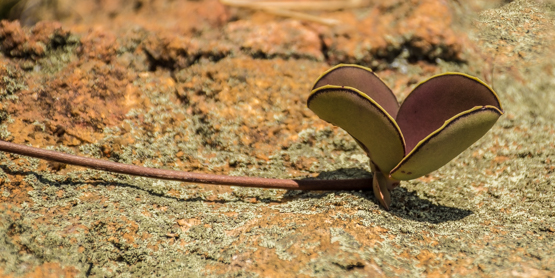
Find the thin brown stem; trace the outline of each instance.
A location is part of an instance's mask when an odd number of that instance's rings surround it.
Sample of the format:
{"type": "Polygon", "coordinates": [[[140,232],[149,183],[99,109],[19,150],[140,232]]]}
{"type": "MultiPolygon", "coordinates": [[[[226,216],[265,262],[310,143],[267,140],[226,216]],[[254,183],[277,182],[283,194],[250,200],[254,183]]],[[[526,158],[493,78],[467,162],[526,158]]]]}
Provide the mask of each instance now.
{"type": "Polygon", "coordinates": [[[305,13],[297,12],[301,10],[334,10],[359,7],[366,4],[367,1],[358,0],[336,1],[318,1],[300,2],[296,1],[292,2],[257,1],[247,0],[220,0],[221,3],[225,5],[256,10],[260,10],[274,15],[319,23],[321,24],[330,26],[339,24],[340,21],[333,19],[312,15],[305,13]]]}
{"type": "Polygon", "coordinates": [[[365,7],[371,4],[371,1],[367,0],[351,0],[329,1],[264,1],[242,0],[219,0],[222,4],[230,6],[255,9],[260,8],[285,9],[289,10],[306,11],[334,11],[342,9],[348,9],[365,7]]]}
{"type": "Polygon", "coordinates": [[[328,18],[324,18],[304,13],[294,11],[290,11],[285,9],[269,8],[260,8],[260,10],[262,10],[268,13],[279,16],[286,17],[294,18],[296,19],[310,21],[330,26],[336,25],[340,23],[340,21],[333,19],[328,18]]]}
{"type": "Polygon", "coordinates": [[[322,180],[303,180],[281,179],[273,179],[250,177],[242,177],[210,174],[194,173],[181,171],[158,169],[119,163],[104,160],[73,155],[2,141],[0,139],[0,151],[38,158],[66,164],[81,166],[88,168],[124,174],[145,177],[186,182],[234,186],[300,190],[366,190],[371,188],[373,179],[322,180]]]}

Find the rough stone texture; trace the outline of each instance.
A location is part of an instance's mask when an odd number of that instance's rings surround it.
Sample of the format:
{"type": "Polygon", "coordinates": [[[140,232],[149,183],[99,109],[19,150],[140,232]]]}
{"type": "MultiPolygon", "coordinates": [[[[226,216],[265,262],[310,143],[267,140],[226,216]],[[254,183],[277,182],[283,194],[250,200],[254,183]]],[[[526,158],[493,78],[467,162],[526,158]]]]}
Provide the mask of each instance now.
{"type": "Polygon", "coordinates": [[[59,6],[37,5],[18,16],[28,28],[15,21],[0,22],[0,139],[125,163],[198,172],[280,178],[300,177],[339,178],[371,176],[367,158],[347,133],[318,119],[304,104],[314,81],[327,68],[343,61],[372,67],[402,100],[419,81],[439,72],[459,71],[475,75],[495,87],[507,112],[485,137],[440,170],[416,180],[405,182],[394,191],[391,211],[381,209],[371,192],[308,192],[239,188],[163,181],[100,172],[0,152],[0,277],[115,277],[144,276],[179,277],[448,277],[452,276],[505,277],[550,277],[555,275],[555,211],[554,165],[555,107],[553,99],[555,84],[554,50],[555,3],[547,1],[374,1],[363,9],[313,13],[344,22],[335,28],[221,5],[216,1],[59,1],[59,6]],[[58,18],[61,23],[46,21],[35,23],[40,19],[58,18]]]}

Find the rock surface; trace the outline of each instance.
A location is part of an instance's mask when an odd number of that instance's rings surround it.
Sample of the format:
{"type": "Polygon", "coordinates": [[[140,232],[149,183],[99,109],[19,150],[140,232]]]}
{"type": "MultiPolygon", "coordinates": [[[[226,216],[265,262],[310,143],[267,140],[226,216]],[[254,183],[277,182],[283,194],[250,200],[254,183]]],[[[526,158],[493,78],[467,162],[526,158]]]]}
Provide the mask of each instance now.
{"type": "Polygon", "coordinates": [[[555,101],[555,51],[555,3],[548,1],[394,1],[376,0],[361,8],[310,12],[320,17],[339,20],[340,24],[332,26],[270,15],[264,12],[223,6],[219,1],[58,1],[58,5],[22,5],[23,11],[12,15],[20,20],[0,22],[0,139],[8,141],[130,164],[196,172],[280,178],[315,177],[329,179],[371,176],[367,157],[347,133],[324,122],[306,108],[306,99],[313,82],[323,71],[338,63],[355,63],[373,68],[402,100],[418,82],[434,74],[456,70],[480,77],[498,92],[506,113],[488,134],[469,149],[441,169],[419,179],[404,183],[394,191],[391,211],[381,209],[371,192],[308,192],[244,188],[172,182],[107,173],[0,152],[0,277],[122,277],[133,276],[190,277],[448,277],[453,276],[552,277],[555,271],[555,179],[555,101]]]}

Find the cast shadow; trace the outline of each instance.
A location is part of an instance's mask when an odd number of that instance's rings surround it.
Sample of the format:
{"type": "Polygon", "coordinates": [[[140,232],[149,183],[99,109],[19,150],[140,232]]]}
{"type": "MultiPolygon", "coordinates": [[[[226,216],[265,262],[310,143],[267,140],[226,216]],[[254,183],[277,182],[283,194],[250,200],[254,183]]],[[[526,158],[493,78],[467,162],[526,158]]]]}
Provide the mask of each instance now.
{"type": "MultiPolygon", "coordinates": [[[[469,210],[435,204],[428,200],[420,198],[415,192],[411,192],[401,186],[392,191],[392,207],[387,213],[406,219],[421,222],[427,222],[431,224],[437,224],[450,221],[460,220],[474,213],[469,210]]],[[[54,187],[60,187],[63,183],[72,186],[77,186],[85,183],[97,186],[113,186],[124,187],[144,191],[151,195],[183,202],[190,202],[207,201],[206,199],[194,195],[187,198],[181,198],[169,195],[164,192],[159,192],[156,188],[152,188],[134,185],[131,179],[129,182],[107,181],[100,179],[95,181],[91,180],[85,181],[68,179],[61,181],[54,181],[36,172],[21,170],[12,170],[5,165],[0,165],[0,169],[11,175],[23,175],[21,176],[33,175],[42,183],[54,187]]],[[[344,168],[338,170],[322,172],[317,177],[317,179],[340,179],[371,178],[372,174],[364,169],[356,168],[344,168]]],[[[337,194],[337,192],[331,191],[307,191],[289,190],[278,203],[284,203],[298,199],[320,199],[332,194],[337,194]]],[[[248,191],[242,193],[234,200],[212,200],[207,202],[224,203],[242,202],[243,199],[250,197],[256,198],[258,202],[267,203],[276,203],[275,199],[257,194],[250,195],[248,191]]],[[[374,203],[379,207],[379,202],[374,198],[370,182],[368,190],[358,191],[338,191],[361,197],[374,203]]]]}
{"type": "MultiPolygon", "coordinates": [[[[435,204],[432,201],[419,197],[416,192],[408,190],[401,185],[392,191],[392,205],[390,209],[387,213],[409,220],[434,224],[460,220],[474,213],[470,210],[446,206],[439,204],[435,204]]],[[[346,169],[340,169],[328,172],[323,172],[316,178],[323,179],[327,179],[330,177],[346,179],[351,178],[371,178],[372,174],[363,169],[355,168],[350,168],[346,169]]],[[[332,193],[332,192],[319,191],[319,194],[295,191],[291,191],[286,194],[288,200],[292,200],[296,198],[323,198],[332,193]]],[[[368,190],[362,191],[341,191],[365,198],[379,206],[379,204],[373,193],[370,182],[368,190]]]]}
{"type": "MultiPolygon", "coordinates": [[[[107,181],[100,178],[98,179],[76,180],[70,177],[63,180],[53,180],[38,172],[26,170],[13,170],[5,165],[0,165],[0,169],[6,173],[11,175],[28,176],[33,176],[41,183],[50,187],[61,187],[62,185],[77,186],[87,184],[94,186],[102,186],[107,187],[112,186],[128,188],[142,191],[147,193],[150,195],[180,201],[192,202],[205,201],[202,197],[192,197],[185,199],[169,195],[164,192],[160,192],[158,188],[152,187],[146,187],[135,185],[132,179],[128,182],[120,181],[107,181]]],[[[225,203],[227,201],[220,201],[216,200],[215,202],[225,203]]]]}

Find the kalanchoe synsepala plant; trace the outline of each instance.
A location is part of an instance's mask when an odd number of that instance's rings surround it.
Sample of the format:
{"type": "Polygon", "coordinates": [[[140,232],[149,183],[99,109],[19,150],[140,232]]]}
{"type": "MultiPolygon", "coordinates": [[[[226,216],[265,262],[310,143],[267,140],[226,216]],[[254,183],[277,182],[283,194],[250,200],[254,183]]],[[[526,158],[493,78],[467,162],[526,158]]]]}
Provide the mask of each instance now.
{"type": "Polygon", "coordinates": [[[390,191],[399,185],[400,180],[409,180],[423,176],[443,166],[483,136],[503,113],[499,98],[491,88],[477,78],[461,73],[447,73],[436,75],[417,85],[400,106],[395,96],[389,87],[369,69],[358,65],[338,65],[327,71],[317,79],[307,102],[308,107],[324,120],[341,128],[350,134],[368,155],[373,173],[373,191],[382,206],[389,210],[391,204],[390,191]]]}

